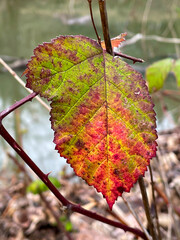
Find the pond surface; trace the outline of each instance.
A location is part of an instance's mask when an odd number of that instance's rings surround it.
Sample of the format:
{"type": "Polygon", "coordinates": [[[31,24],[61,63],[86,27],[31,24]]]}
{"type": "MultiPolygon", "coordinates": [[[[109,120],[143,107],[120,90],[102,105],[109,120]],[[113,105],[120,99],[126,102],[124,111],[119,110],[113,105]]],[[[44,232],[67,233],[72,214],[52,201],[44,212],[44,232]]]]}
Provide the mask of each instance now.
{"type": "MultiPolygon", "coordinates": [[[[39,44],[47,41],[60,35],[79,34],[85,35],[94,39],[96,38],[90,19],[87,0],[51,0],[30,0],[0,0],[0,56],[9,63],[16,59],[29,59],[33,53],[33,49],[39,44]]],[[[156,35],[166,37],[176,37],[180,36],[180,5],[179,1],[160,0],[156,1],[130,0],[107,0],[107,5],[110,33],[112,37],[119,35],[122,32],[128,32],[127,38],[130,38],[136,34],[141,33],[149,35],[156,35]],[[147,2],[152,3],[146,19],[143,15],[146,8],[147,12],[147,2]]],[[[59,156],[54,149],[55,145],[52,143],[53,137],[53,132],[50,127],[49,114],[35,99],[34,101],[20,108],[21,127],[22,133],[22,143],[25,150],[34,161],[41,167],[43,171],[57,173],[64,166],[65,160],[59,156]]],[[[143,69],[153,61],[167,57],[176,57],[179,50],[179,46],[172,44],[163,43],[147,40],[149,41],[139,41],[122,49],[124,53],[145,59],[146,63],[142,65],[137,63],[135,67],[140,67],[143,69]]],[[[6,108],[27,95],[27,91],[17,83],[15,79],[0,66],[0,111],[6,108]]],[[[12,151],[2,139],[0,141],[0,166],[3,167],[7,162],[5,151],[12,151]]],[[[158,114],[159,129],[170,127],[170,121],[162,117],[162,111],[157,103],[155,108],[158,114]]],[[[4,120],[5,125],[12,135],[16,137],[14,114],[12,114],[4,120]]],[[[101,26],[97,1],[93,0],[94,19],[100,36],[102,37],[101,26]]],[[[179,117],[179,103],[165,99],[169,108],[176,113],[174,116],[176,121],[179,117]]],[[[170,76],[168,82],[169,88],[176,89],[173,76],[170,76]]],[[[19,76],[22,75],[23,69],[16,71],[19,76]]]]}

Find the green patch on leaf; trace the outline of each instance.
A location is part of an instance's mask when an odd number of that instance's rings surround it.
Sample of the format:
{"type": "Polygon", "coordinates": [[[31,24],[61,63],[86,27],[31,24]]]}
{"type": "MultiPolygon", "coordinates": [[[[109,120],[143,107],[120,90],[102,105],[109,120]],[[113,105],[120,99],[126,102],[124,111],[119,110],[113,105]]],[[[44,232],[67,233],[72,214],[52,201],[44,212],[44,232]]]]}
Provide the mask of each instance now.
{"type": "MultiPolygon", "coordinates": [[[[48,188],[45,184],[45,183],[38,179],[38,180],[33,181],[27,188],[27,190],[26,188],[27,192],[30,192],[34,194],[39,194],[48,190],[48,188]]],[[[61,186],[57,178],[51,177],[49,177],[49,179],[58,189],[61,186]]]]}
{"type": "Polygon", "coordinates": [[[34,51],[34,55],[28,63],[27,68],[27,86],[37,93],[51,101],[51,125],[54,132],[54,142],[58,151],[62,157],[66,158],[68,163],[72,166],[76,174],[84,179],[89,185],[93,185],[105,197],[111,209],[118,196],[121,196],[124,191],[129,192],[131,188],[140,175],[144,175],[151,158],[155,156],[156,148],[156,131],[155,114],[153,108],[153,104],[144,80],[141,74],[137,72],[126,63],[119,58],[110,55],[95,41],[84,36],[60,36],[49,43],[45,43],[37,47],[34,51]]]}
{"type": "Polygon", "coordinates": [[[171,70],[173,62],[173,59],[169,58],[167,59],[161,60],[154,63],[147,68],[146,73],[146,79],[148,83],[149,91],[151,93],[157,91],[163,87],[165,79],[167,78],[167,76],[171,70]]]}

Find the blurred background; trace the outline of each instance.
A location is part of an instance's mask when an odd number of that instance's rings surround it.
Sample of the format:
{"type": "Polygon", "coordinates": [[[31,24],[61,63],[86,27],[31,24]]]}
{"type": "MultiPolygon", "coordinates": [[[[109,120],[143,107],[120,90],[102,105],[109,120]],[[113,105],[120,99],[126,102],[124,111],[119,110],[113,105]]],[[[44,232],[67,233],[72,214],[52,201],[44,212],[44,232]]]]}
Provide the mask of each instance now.
{"type": "MultiPolygon", "coordinates": [[[[87,0],[0,0],[0,57],[13,68],[20,77],[24,69],[27,62],[33,54],[33,49],[39,44],[43,42],[47,42],[59,35],[85,35],[94,39],[96,38],[91,22],[87,0]]],[[[110,34],[112,38],[124,32],[127,32],[127,42],[122,46],[121,51],[135,57],[145,59],[145,64],[137,63],[132,66],[144,75],[147,67],[155,61],[169,57],[176,59],[180,57],[180,44],[169,43],[167,38],[180,38],[180,0],[170,0],[107,0],[107,6],[110,34]],[[159,35],[163,39],[158,39],[159,35]]],[[[51,130],[48,111],[41,106],[35,99],[32,103],[27,103],[14,113],[10,114],[3,122],[11,134],[20,142],[27,153],[37,164],[44,172],[58,173],[65,164],[65,160],[61,158],[54,149],[53,138],[53,131],[51,130]]],[[[173,99],[168,96],[163,96],[163,105],[158,96],[153,96],[157,118],[158,131],[166,130],[175,127],[179,120],[179,101],[173,99]]],[[[11,76],[7,70],[0,66],[0,111],[1,111],[27,95],[27,91],[11,76]]],[[[9,159],[7,153],[15,154],[10,147],[0,137],[0,169],[13,165],[9,159]]],[[[95,22],[99,35],[102,37],[101,25],[97,0],[92,0],[93,10],[95,22]]],[[[171,74],[167,78],[164,88],[171,89],[177,89],[175,77],[171,74]]],[[[126,61],[131,64],[132,62],[126,61]]]]}

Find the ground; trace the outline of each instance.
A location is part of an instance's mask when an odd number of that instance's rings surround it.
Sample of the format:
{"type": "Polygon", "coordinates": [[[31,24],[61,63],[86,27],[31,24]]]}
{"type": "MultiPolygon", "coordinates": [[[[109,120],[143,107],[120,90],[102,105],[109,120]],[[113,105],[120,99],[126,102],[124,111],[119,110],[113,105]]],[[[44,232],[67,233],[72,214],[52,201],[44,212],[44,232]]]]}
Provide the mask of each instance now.
{"type": "MultiPolygon", "coordinates": [[[[79,240],[83,239],[92,240],[111,240],[115,239],[120,240],[125,240],[138,239],[132,234],[124,231],[75,213],[68,214],[55,197],[48,191],[44,192],[41,196],[30,193],[26,193],[27,179],[25,179],[23,174],[11,173],[6,169],[1,172],[0,178],[1,182],[0,187],[0,232],[1,240],[64,240],[68,239],[79,240]],[[56,219],[60,216],[61,220],[58,225],[56,219]],[[54,214],[49,210],[49,206],[53,210],[54,214]],[[65,231],[66,227],[70,231],[65,231]]],[[[158,139],[158,148],[157,157],[151,160],[151,165],[153,172],[155,187],[156,205],[159,218],[160,230],[163,239],[179,240],[179,231],[180,217],[180,128],[176,128],[171,131],[160,133],[158,139]]],[[[82,206],[87,209],[95,212],[114,220],[119,221],[132,227],[140,228],[137,222],[128,208],[125,202],[126,200],[137,214],[143,225],[148,228],[139,187],[137,183],[130,193],[123,194],[123,200],[120,196],[112,211],[110,211],[105,201],[100,194],[95,191],[93,187],[89,187],[85,182],[72,175],[65,174],[58,177],[61,184],[60,192],[69,200],[82,206]]],[[[148,170],[144,178],[146,185],[152,214],[154,217],[154,205],[150,181],[150,175],[148,170]]]]}

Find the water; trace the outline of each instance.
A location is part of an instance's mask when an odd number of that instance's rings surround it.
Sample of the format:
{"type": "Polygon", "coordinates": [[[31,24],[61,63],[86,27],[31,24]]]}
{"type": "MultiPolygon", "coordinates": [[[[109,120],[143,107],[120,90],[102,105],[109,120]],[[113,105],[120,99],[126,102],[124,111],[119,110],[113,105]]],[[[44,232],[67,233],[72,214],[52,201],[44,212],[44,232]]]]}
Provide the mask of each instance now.
{"type": "MultiPolygon", "coordinates": [[[[87,1],[83,0],[53,0],[55,1],[45,0],[41,1],[37,0],[27,1],[29,0],[0,0],[0,54],[5,60],[8,56],[18,58],[29,59],[33,53],[33,49],[39,44],[61,35],[76,34],[80,34],[88,36],[94,39],[96,38],[90,19],[87,1]]],[[[168,29],[168,24],[171,18],[169,9],[173,6],[170,0],[163,0],[153,1],[149,15],[147,24],[142,25],[142,19],[144,11],[146,5],[146,1],[138,0],[112,0],[107,2],[110,33],[112,37],[119,35],[122,32],[128,31],[128,38],[137,33],[141,33],[144,25],[146,35],[160,35],[164,34],[164,37],[172,37],[170,29],[168,29]]],[[[55,145],[52,143],[53,137],[53,132],[50,127],[49,114],[39,103],[34,100],[20,108],[21,114],[21,128],[23,132],[23,146],[25,150],[44,172],[50,172],[57,173],[64,166],[65,162],[64,158],[59,159],[59,155],[54,149],[55,145]]],[[[143,67],[158,59],[169,56],[175,56],[177,50],[173,44],[160,43],[153,41],[138,41],[137,43],[127,46],[122,50],[123,52],[146,60],[146,64],[142,65],[137,63],[136,66],[143,67]]],[[[8,72],[0,72],[0,110],[4,109],[27,95],[26,90],[18,84],[14,78],[8,72]]],[[[180,13],[179,15],[180,4],[178,0],[172,9],[175,11],[173,22],[174,31],[180,37],[180,13]]],[[[5,150],[13,152],[1,138],[0,141],[0,167],[9,164],[6,157],[5,150]]],[[[158,113],[159,129],[166,128],[169,126],[169,120],[163,116],[160,106],[156,103],[156,109],[158,113]]],[[[98,32],[102,36],[100,20],[97,1],[93,1],[94,16],[98,32]]],[[[5,125],[12,135],[15,136],[14,125],[14,114],[10,114],[4,121],[5,125]]],[[[178,104],[171,100],[165,99],[169,109],[173,109],[177,113],[173,117],[177,123],[178,117],[178,104]]],[[[173,76],[171,76],[169,82],[173,89],[176,88],[174,82],[173,76]]],[[[24,69],[22,69],[16,73],[20,76],[24,69]]]]}

